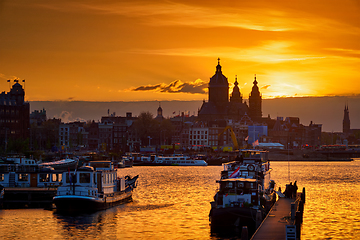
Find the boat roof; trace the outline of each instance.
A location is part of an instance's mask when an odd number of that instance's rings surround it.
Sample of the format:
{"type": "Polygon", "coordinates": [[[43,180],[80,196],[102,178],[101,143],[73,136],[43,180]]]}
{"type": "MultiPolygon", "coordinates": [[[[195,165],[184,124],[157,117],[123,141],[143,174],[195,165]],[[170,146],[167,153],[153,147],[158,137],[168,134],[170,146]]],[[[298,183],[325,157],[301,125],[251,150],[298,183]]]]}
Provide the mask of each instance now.
{"type": "Polygon", "coordinates": [[[77,162],[77,161],[73,159],[70,159],[66,158],[68,159],[64,159],[52,162],[45,162],[38,165],[43,166],[61,165],[71,163],[77,162]]]}
{"type": "Polygon", "coordinates": [[[241,152],[249,152],[262,153],[269,152],[265,150],[250,149],[241,149],[241,152]]]}
{"type": "Polygon", "coordinates": [[[228,178],[226,179],[221,179],[220,182],[257,182],[257,180],[256,179],[248,178],[228,178]]]}

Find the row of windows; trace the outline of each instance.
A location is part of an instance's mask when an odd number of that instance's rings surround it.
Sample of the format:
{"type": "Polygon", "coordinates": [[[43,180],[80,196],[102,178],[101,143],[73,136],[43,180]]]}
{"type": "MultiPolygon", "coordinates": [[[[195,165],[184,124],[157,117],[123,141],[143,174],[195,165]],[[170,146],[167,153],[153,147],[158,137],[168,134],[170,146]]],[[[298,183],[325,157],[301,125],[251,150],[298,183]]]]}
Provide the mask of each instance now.
{"type": "MultiPolygon", "coordinates": [[[[61,182],[62,180],[62,174],[47,174],[43,173],[45,174],[39,174],[39,182],[50,182],[51,179],[52,181],[53,182],[61,182]]],[[[16,176],[19,178],[17,178],[19,182],[28,182],[30,177],[30,174],[24,173],[20,173],[16,176]]],[[[0,182],[6,181],[5,180],[5,175],[4,173],[0,173],[0,182]]]]}
{"type": "Polygon", "coordinates": [[[198,141],[194,140],[195,141],[190,140],[189,143],[191,145],[206,145],[207,143],[207,141],[204,141],[200,140],[202,141],[196,140],[198,141]]]}
{"type": "Polygon", "coordinates": [[[15,114],[16,112],[16,115],[19,115],[19,110],[16,110],[16,111],[13,109],[9,110],[11,109],[5,109],[7,110],[1,109],[0,108],[0,112],[1,116],[3,114],[15,114]]]}
{"type": "Polygon", "coordinates": [[[4,122],[9,123],[16,123],[20,122],[16,119],[0,119],[1,124],[2,123],[6,123],[4,122]]]}
{"type": "Polygon", "coordinates": [[[200,131],[190,131],[190,135],[193,134],[207,134],[207,131],[202,131],[204,130],[200,131]]]}
{"type": "Polygon", "coordinates": [[[193,136],[193,139],[207,139],[207,135],[203,136],[205,135],[192,135],[194,136],[190,135],[190,139],[192,139],[193,136]]]}

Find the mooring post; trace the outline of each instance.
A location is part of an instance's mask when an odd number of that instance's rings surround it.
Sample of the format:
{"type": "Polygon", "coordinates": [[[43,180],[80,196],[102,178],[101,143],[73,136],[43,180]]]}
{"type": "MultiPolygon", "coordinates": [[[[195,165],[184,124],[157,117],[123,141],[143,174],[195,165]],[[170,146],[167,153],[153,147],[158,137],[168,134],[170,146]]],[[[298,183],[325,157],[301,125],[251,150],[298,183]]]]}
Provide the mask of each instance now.
{"type": "Polygon", "coordinates": [[[295,208],[296,206],[294,202],[292,203],[291,204],[291,220],[294,220],[295,218],[296,209],[295,208]]]}
{"type": "Polygon", "coordinates": [[[305,202],[305,187],[303,187],[302,194],[302,200],[304,204],[305,202]]]}
{"type": "Polygon", "coordinates": [[[256,227],[257,229],[260,225],[262,221],[262,214],[260,210],[257,210],[256,217],[256,227]]]}
{"type": "Polygon", "coordinates": [[[247,226],[243,226],[242,229],[241,236],[241,240],[248,240],[248,230],[247,226]]]}
{"type": "Polygon", "coordinates": [[[304,204],[302,200],[300,200],[299,203],[298,212],[299,210],[301,218],[300,217],[301,224],[303,222],[303,218],[304,204]]]}
{"type": "Polygon", "coordinates": [[[301,215],[300,211],[296,211],[296,217],[295,221],[296,231],[296,235],[298,238],[299,240],[300,238],[301,230],[302,214],[301,215]]]}

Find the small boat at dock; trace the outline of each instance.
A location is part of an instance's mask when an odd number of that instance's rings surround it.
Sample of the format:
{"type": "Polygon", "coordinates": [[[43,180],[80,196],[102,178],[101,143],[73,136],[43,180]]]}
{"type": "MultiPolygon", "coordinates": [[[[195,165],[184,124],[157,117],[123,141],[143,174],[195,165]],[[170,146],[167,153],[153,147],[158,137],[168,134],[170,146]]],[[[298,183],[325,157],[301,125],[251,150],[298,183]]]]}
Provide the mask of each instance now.
{"type": "Polygon", "coordinates": [[[136,185],[137,175],[133,178],[129,176],[119,178],[117,175],[117,171],[111,161],[90,161],[88,165],[80,167],[74,171],[64,172],[62,185],[58,187],[56,195],[53,200],[58,212],[70,213],[89,212],[93,212],[109,208],[132,200],[132,193],[136,185]]]}
{"type": "Polygon", "coordinates": [[[221,179],[217,181],[219,188],[214,197],[214,201],[211,202],[211,208],[209,216],[212,231],[217,231],[225,228],[240,229],[244,226],[248,227],[250,231],[255,231],[257,224],[262,221],[276,200],[275,186],[275,182],[270,180],[270,172],[271,170],[267,151],[251,150],[241,150],[235,161],[223,164],[224,169],[221,173],[221,179]]]}

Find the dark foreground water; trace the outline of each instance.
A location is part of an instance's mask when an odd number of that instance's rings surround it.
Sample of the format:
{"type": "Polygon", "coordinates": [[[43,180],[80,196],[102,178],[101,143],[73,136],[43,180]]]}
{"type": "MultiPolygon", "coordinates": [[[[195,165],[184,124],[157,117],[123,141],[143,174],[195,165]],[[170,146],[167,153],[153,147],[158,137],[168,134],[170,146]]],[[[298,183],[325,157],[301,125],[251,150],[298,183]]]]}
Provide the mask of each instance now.
{"type": "MultiPolygon", "coordinates": [[[[221,166],[209,166],[205,167],[135,167],[128,169],[119,169],[119,175],[128,174],[134,175],[139,174],[138,187],[134,193],[133,202],[92,214],[88,214],[77,216],[67,216],[59,215],[54,211],[39,209],[0,210],[0,239],[146,239],[219,239],[220,237],[211,233],[208,218],[210,203],[217,188],[216,180],[220,178],[221,166]]],[[[302,233],[302,239],[360,239],[360,189],[359,185],[360,159],[352,162],[289,162],[272,162],[273,171],[271,176],[283,190],[287,182],[297,180],[298,187],[306,187],[306,200],[302,233]]]]}

